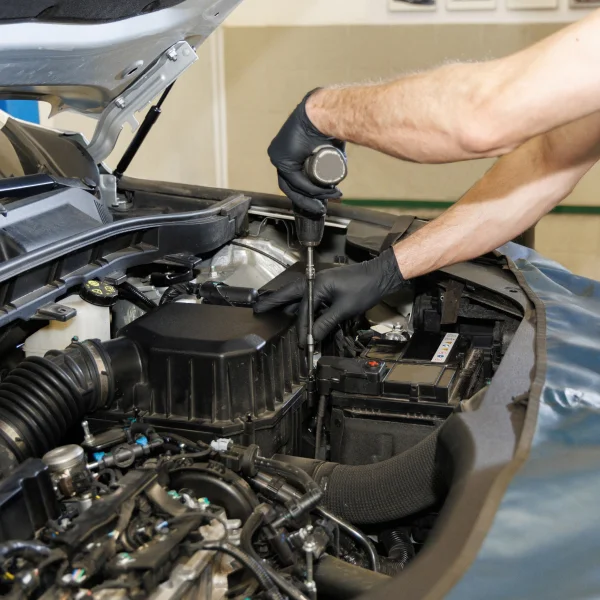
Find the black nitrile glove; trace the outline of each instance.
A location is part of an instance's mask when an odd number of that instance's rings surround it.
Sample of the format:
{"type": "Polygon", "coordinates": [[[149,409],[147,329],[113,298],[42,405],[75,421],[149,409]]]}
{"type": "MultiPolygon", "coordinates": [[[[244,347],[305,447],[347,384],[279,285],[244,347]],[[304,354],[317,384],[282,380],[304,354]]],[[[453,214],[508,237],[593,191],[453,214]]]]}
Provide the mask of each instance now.
{"type": "Polygon", "coordinates": [[[295,209],[310,215],[325,215],[328,199],[339,199],[342,194],[338,188],[324,188],[313,184],[304,171],[304,164],[307,158],[319,147],[325,145],[332,145],[344,151],[345,143],[324,135],[312,124],[306,113],[305,105],[308,97],[314,92],[310,92],[294,110],[268,148],[268,154],[273,165],[277,168],[279,185],[280,189],[292,202],[295,209]]]}
{"type": "MultiPolygon", "coordinates": [[[[385,296],[399,290],[405,281],[400,271],[392,247],[376,258],[357,264],[321,271],[316,276],[314,287],[314,303],[315,311],[325,308],[324,312],[315,320],[313,331],[315,341],[320,341],[341,322],[373,307],[385,296]]],[[[262,313],[278,307],[285,308],[285,312],[292,313],[299,308],[298,333],[301,346],[305,343],[307,331],[307,304],[305,279],[302,278],[270,294],[260,298],[254,307],[254,313],[262,313]]]]}

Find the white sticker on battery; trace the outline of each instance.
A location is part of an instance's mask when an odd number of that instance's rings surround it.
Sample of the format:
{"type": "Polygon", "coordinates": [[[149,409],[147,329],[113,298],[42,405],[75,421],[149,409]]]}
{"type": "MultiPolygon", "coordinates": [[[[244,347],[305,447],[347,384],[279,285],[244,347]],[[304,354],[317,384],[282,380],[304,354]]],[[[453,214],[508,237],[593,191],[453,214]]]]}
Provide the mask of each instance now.
{"type": "Polygon", "coordinates": [[[381,335],[391,332],[393,330],[393,326],[387,323],[382,323],[371,326],[372,330],[381,335]]]}
{"type": "Polygon", "coordinates": [[[440,345],[431,360],[431,362],[438,363],[445,363],[455,343],[459,336],[459,334],[455,333],[447,333],[444,337],[440,345]]]}

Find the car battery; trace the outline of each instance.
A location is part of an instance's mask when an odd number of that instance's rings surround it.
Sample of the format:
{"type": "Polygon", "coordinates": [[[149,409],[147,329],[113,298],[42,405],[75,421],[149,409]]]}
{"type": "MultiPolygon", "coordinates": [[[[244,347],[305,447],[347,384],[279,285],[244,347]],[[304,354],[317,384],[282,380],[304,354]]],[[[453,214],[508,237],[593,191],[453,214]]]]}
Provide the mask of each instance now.
{"type": "Polygon", "coordinates": [[[463,358],[469,342],[457,333],[443,333],[417,332],[408,342],[380,342],[373,345],[359,358],[322,357],[318,362],[317,377],[320,394],[327,394],[333,391],[355,395],[359,394],[374,397],[400,399],[411,402],[422,402],[448,404],[453,388],[458,379],[463,358]]]}
{"type": "Polygon", "coordinates": [[[450,402],[452,395],[460,380],[463,362],[471,344],[467,338],[456,333],[417,332],[407,341],[389,341],[377,337],[358,358],[320,357],[317,368],[317,382],[319,393],[328,397],[329,419],[330,460],[347,464],[368,464],[390,458],[417,443],[439,425],[455,410],[450,402]]]}

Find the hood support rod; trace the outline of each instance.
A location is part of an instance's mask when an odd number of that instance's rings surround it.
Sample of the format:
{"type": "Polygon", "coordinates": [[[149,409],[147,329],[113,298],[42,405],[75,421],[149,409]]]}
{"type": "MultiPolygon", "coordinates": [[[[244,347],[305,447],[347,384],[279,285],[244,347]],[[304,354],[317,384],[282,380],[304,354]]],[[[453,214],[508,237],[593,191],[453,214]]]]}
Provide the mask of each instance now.
{"type": "Polygon", "coordinates": [[[165,90],[156,104],[150,108],[135,135],[125,151],[113,173],[113,174],[119,180],[130,165],[144,141],[161,114],[161,108],[163,103],[169,94],[173,87],[175,82],[172,82],[165,90]]]}

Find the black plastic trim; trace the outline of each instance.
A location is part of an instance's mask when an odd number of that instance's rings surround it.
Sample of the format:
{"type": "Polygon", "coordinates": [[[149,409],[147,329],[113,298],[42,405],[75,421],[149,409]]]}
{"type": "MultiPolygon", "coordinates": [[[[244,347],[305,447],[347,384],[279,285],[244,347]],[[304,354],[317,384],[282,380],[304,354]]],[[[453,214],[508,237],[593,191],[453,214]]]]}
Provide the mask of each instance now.
{"type": "MultiPolygon", "coordinates": [[[[87,279],[105,276],[119,270],[150,262],[165,255],[186,252],[199,255],[213,251],[230,241],[242,230],[251,199],[241,195],[235,195],[201,210],[175,214],[162,214],[122,220],[105,225],[95,221],[85,230],[51,244],[25,252],[0,265],[0,327],[18,319],[30,319],[38,309],[64,295],[74,286],[82,283],[87,279]]],[[[80,190],[66,190],[51,194],[83,194],[81,200],[89,200],[90,195],[80,190]]],[[[41,213],[48,198],[41,197],[39,208],[41,213]]]]}
{"type": "MultiPolygon", "coordinates": [[[[242,204],[249,204],[250,198],[240,195],[233,195],[217,203],[212,207],[192,212],[176,214],[158,215],[127,219],[115,222],[66,238],[55,244],[50,248],[45,247],[8,261],[0,266],[0,283],[19,274],[24,270],[34,268],[45,262],[57,258],[66,251],[77,250],[91,243],[97,243],[119,234],[138,231],[157,226],[165,226],[181,224],[194,225],[224,216],[242,204]]],[[[75,192],[80,190],[69,190],[61,193],[75,192]]]]}

